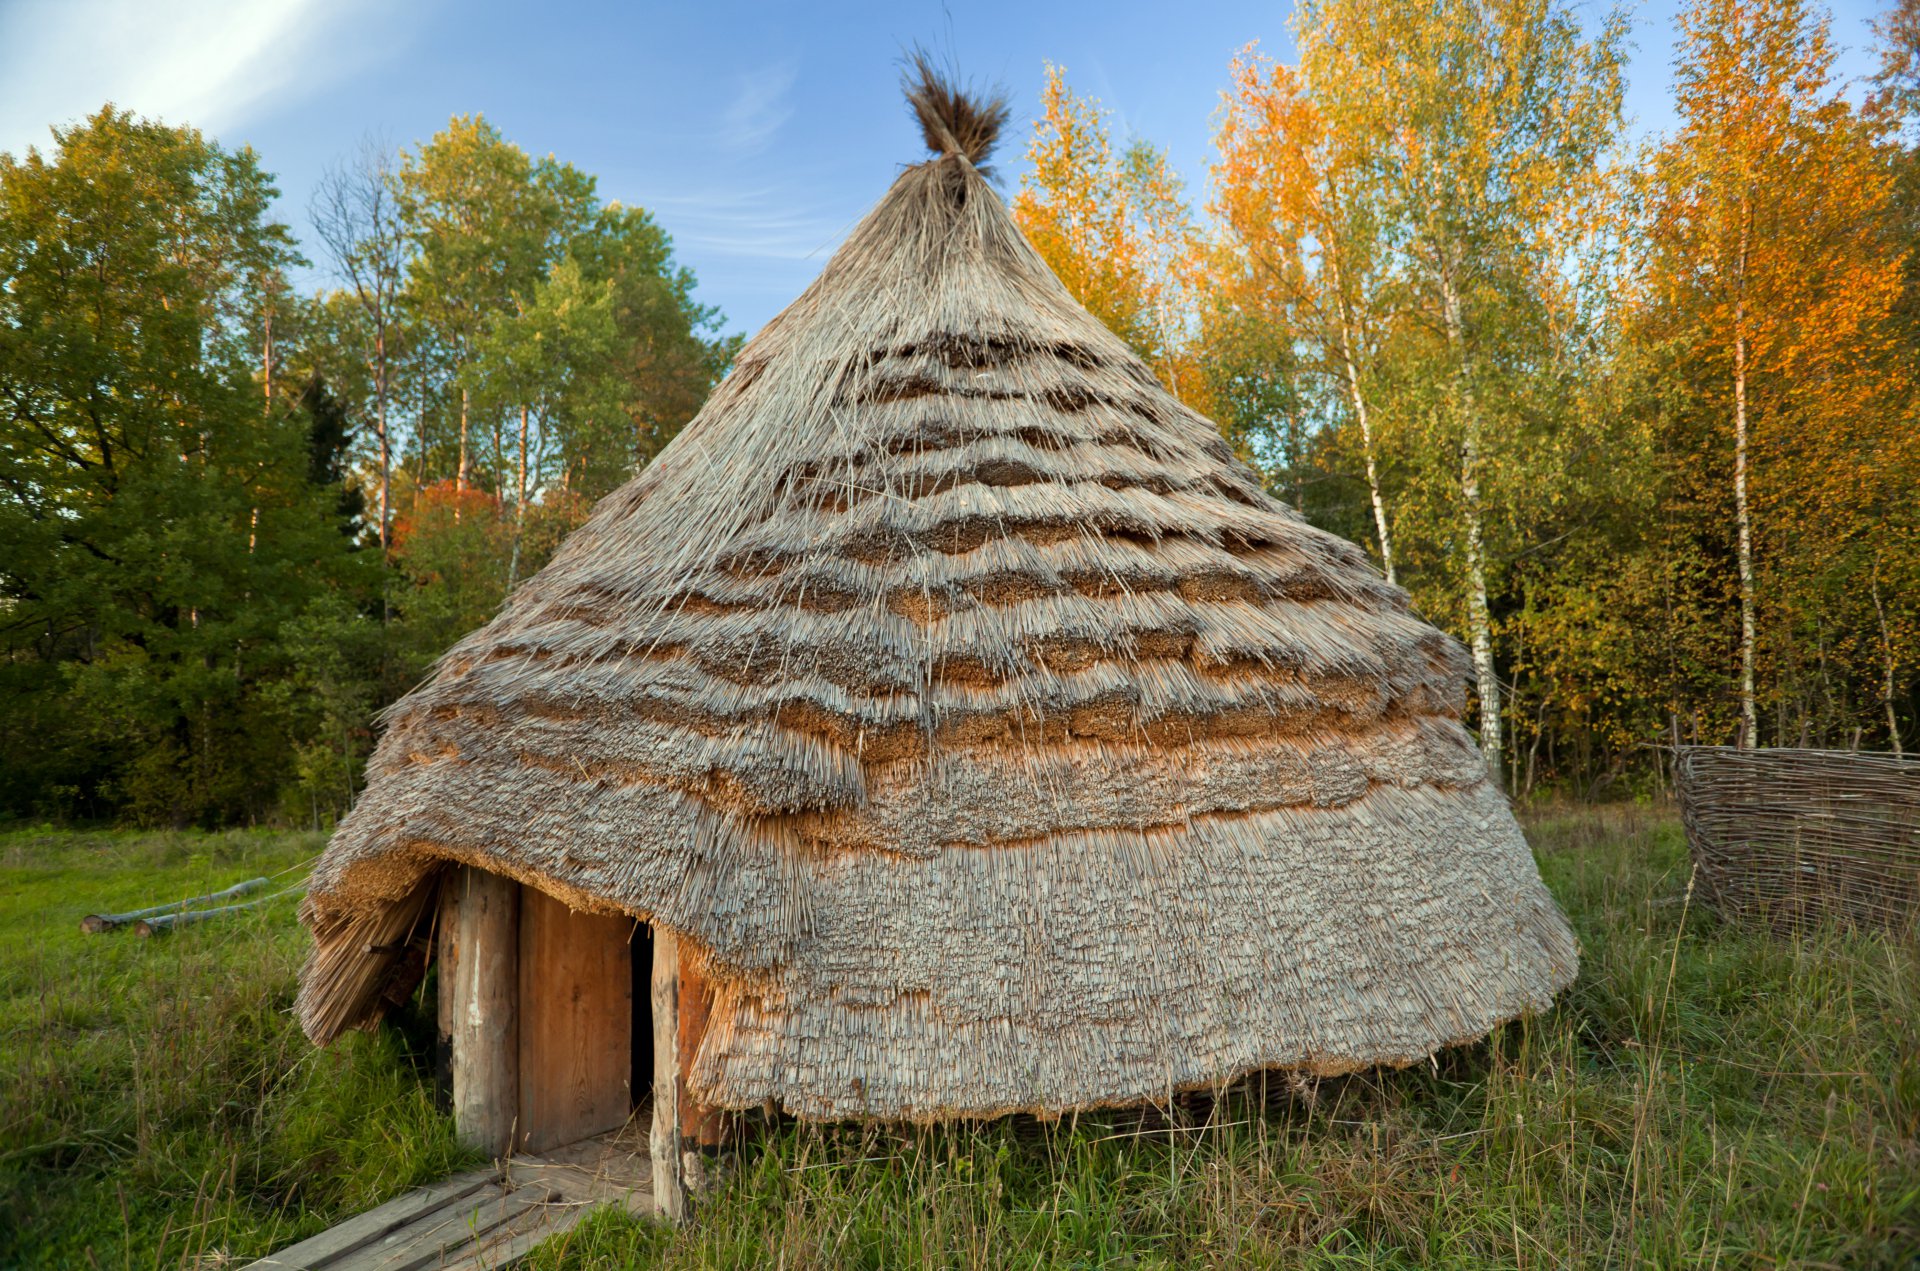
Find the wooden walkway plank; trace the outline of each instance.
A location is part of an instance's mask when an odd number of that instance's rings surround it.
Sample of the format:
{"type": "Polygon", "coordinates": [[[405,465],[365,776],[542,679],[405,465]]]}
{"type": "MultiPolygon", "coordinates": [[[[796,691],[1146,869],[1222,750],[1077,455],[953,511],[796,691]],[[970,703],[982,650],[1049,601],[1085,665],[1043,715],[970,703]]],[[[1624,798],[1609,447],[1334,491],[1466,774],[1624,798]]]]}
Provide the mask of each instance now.
{"type": "Polygon", "coordinates": [[[541,1215],[537,1212],[559,1197],[549,1189],[536,1185],[498,1194],[471,1214],[463,1210],[438,1222],[410,1230],[404,1244],[382,1251],[380,1256],[342,1265],[341,1271],[426,1271],[443,1266],[449,1259],[463,1256],[464,1252],[487,1241],[496,1231],[511,1229],[516,1220],[530,1216],[536,1225],[541,1215]]]}
{"type": "Polygon", "coordinates": [[[317,1271],[335,1266],[339,1260],[406,1227],[442,1207],[498,1185],[498,1172],[492,1169],[466,1173],[416,1189],[301,1242],[249,1264],[245,1271],[317,1271]]]}
{"type": "Polygon", "coordinates": [[[633,1149],[631,1128],[556,1149],[555,1157],[519,1156],[411,1192],[249,1266],[247,1271],[495,1271],[517,1261],[542,1242],[570,1230],[595,1209],[616,1204],[637,1215],[654,1213],[650,1160],[633,1149]]]}
{"type": "Polygon", "coordinates": [[[445,1264],[441,1271],[496,1271],[517,1262],[542,1243],[569,1231],[600,1205],[590,1201],[565,1201],[545,1207],[540,1222],[524,1230],[509,1230],[498,1234],[490,1241],[461,1252],[459,1259],[445,1264]]]}

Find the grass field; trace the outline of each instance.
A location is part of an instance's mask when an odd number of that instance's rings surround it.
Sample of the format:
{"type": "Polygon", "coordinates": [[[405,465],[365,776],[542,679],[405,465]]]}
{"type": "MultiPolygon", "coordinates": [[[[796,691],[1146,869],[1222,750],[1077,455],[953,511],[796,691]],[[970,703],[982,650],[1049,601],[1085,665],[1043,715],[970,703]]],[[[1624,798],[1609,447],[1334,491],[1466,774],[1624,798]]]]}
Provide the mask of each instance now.
{"type": "MultiPolygon", "coordinates": [[[[1689,901],[1685,850],[1670,816],[1637,808],[1538,814],[1528,825],[1548,881],[1580,931],[1583,975],[1552,1012],[1408,1071],[1266,1086],[1146,1119],[1135,1115],[925,1131],[780,1128],[756,1143],[692,1228],[677,1232],[605,1214],[536,1255],[537,1267],[709,1266],[1424,1267],[1913,1267],[1920,1264],[1920,944],[1833,932],[1787,941],[1725,929],[1689,901]]],[[[422,1061],[397,1032],[355,1036],[326,1054],[307,1048],[287,1013],[302,945],[290,898],[255,916],[153,939],[78,934],[83,912],[147,903],[298,865],[320,848],[316,835],[125,835],[19,831],[0,838],[0,1266],[210,1267],[253,1256],[463,1162],[446,1122],[433,1108],[422,1061]]]]}

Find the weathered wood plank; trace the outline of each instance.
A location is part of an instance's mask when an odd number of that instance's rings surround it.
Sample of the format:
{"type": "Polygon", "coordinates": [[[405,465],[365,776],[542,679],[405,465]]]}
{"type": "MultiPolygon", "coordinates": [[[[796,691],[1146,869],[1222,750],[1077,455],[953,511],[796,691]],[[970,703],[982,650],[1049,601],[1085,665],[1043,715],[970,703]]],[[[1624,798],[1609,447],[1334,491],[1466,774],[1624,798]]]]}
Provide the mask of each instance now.
{"type": "Polygon", "coordinates": [[[593,1206],[563,1203],[546,1207],[532,1226],[522,1229],[517,1225],[492,1233],[484,1243],[476,1244],[448,1253],[449,1260],[437,1265],[436,1271],[499,1271],[518,1262],[548,1240],[565,1234],[580,1222],[593,1206]]]}
{"type": "Polygon", "coordinates": [[[654,1047],[654,1092],[649,1144],[653,1168],[653,1190],[657,1212],[671,1223],[685,1221],[688,1209],[682,1160],[680,1099],[682,1083],[679,1056],[679,1013],[680,961],[677,937],[670,931],[655,927],[653,940],[654,956],[651,979],[651,1004],[654,1047]]]}
{"type": "Polygon", "coordinates": [[[452,898],[451,922],[442,922],[455,944],[449,961],[455,970],[451,985],[443,980],[441,991],[454,993],[451,1020],[454,1118],[462,1143],[497,1156],[510,1150],[519,1110],[519,885],[511,880],[471,867],[462,866],[446,886],[452,898]]]}
{"type": "Polygon", "coordinates": [[[488,1189],[497,1189],[498,1174],[492,1169],[462,1174],[435,1184],[418,1188],[316,1235],[250,1264],[245,1271],[330,1271],[339,1261],[405,1228],[450,1203],[456,1203],[488,1189]]]}
{"type": "Polygon", "coordinates": [[[559,1198],[557,1194],[543,1186],[535,1185],[498,1193],[476,1206],[463,1205],[437,1222],[417,1224],[406,1232],[406,1239],[365,1258],[342,1264],[338,1271],[420,1271],[443,1264],[450,1256],[457,1257],[463,1249],[485,1243],[492,1234],[522,1221],[537,1223],[542,1215],[538,1211],[559,1198]]]}
{"type": "Polygon", "coordinates": [[[549,1240],[561,1239],[595,1210],[611,1204],[618,1204],[630,1213],[653,1215],[652,1193],[644,1188],[621,1196],[578,1196],[563,1190],[563,1199],[542,1209],[538,1223],[523,1227],[518,1225],[495,1233],[485,1242],[456,1252],[455,1259],[444,1264],[438,1271],[495,1271],[513,1264],[549,1240]]]}
{"type": "Polygon", "coordinates": [[[633,975],[629,945],[635,924],[628,918],[571,911],[564,903],[528,887],[521,899],[519,1126],[516,1150],[535,1153],[618,1128],[626,1122],[632,1110],[631,1071],[633,975]]]}
{"type": "Polygon", "coordinates": [[[653,1214],[647,1161],[635,1153],[633,1140],[624,1134],[602,1136],[571,1145],[556,1158],[537,1156],[518,1157],[414,1191],[249,1266],[248,1271],[389,1271],[393,1265],[492,1271],[519,1259],[546,1239],[565,1232],[600,1205],[616,1204],[633,1213],[653,1214]]]}

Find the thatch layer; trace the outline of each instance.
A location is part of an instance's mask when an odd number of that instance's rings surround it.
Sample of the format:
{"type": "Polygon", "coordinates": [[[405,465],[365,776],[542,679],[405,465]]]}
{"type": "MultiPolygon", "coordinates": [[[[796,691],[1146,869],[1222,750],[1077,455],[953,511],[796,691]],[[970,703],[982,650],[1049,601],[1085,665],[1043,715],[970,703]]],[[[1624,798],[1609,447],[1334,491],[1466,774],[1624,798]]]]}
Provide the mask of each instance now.
{"type": "Polygon", "coordinates": [[[449,860],[495,869],[587,908],[624,912],[674,930],[705,959],[717,1001],[693,1070],[694,1094],[723,1107],[777,1103],[800,1115],[932,1118],[1127,1102],[1277,1064],[1328,1071],[1411,1062],[1549,1000],[1575,973],[1574,943],[1458,718],[1467,660],[1350,546],[1268,498],[1209,423],[1171,398],[1132,353],[1075,303],[1024,240],[962,148],[904,173],[807,292],[749,344],[704,411],[643,475],[604,502],[551,563],[391,712],[364,797],[315,870],[305,913],[317,936],[299,1007],[317,1042],[376,1014],[397,925],[449,860]]]}

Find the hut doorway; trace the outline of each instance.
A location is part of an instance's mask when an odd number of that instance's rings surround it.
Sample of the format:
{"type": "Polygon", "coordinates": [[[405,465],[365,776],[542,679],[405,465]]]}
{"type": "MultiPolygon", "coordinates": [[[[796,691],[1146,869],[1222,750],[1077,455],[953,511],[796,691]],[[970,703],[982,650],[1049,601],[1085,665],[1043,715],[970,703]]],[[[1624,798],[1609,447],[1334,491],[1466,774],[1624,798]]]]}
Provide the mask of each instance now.
{"type": "Polygon", "coordinates": [[[636,986],[634,945],[643,939],[648,946],[646,968],[652,967],[648,927],[630,918],[577,911],[534,888],[522,886],[519,973],[519,1120],[515,1136],[515,1151],[535,1154],[624,1126],[648,1085],[633,1082],[639,1051],[652,1049],[645,978],[636,986]]]}
{"type": "Polygon", "coordinates": [[[447,876],[442,889],[438,944],[441,1030],[449,1049],[455,1119],[463,1140],[490,1153],[538,1153],[626,1126],[651,1101],[655,1050],[651,984],[655,955],[652,929],[632,918],[579,911],[535,888],[471,867],[458,867],[447,876]]]}

